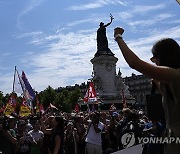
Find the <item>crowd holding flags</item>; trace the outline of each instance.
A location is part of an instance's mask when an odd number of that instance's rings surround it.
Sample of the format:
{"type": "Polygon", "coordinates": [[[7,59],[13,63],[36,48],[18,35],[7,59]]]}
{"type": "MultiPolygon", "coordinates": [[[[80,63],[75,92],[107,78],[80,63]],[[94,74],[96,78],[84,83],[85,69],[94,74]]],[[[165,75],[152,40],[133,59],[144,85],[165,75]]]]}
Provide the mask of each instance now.
{"type": "Polygon", "coordinates": [[[28,80],[27,79],[25,74],[23,70],[22,75],[20,75],[15,65],[14,79],[13,84],[13,91],[10,96],[9,100],[5,107],[4,112],[5,115],[9,115],[15,112],[17,104],[16,95],[16,93],[21,93],[23,95],[23,99],[21,104],[20,107],[19,115],[22,116],[27,116],[33,113],[33,108],[32,101],[34,100],[35,96],[35,94],[28,80]]]}
{"type": "MultiPolygon", "coordinates": [[[[21,76],[15,66],[14,78],[13,85],[13,90],[12,94],[11,94],[7,104],[3,107],[0,110],[1,113],[2,111],[5,115],[9,115],[15,112],[16,112],[17,101],[16,98],[16,93],[20,93],[23,95],[23,99],[21,104],[20,107],[19,115],[22,116],[29,116],[30,114],[34,114],[34,111],[32,101],[36,99],[36,102],[35,113],[44,113],[45,111],[43,106],[40,102],[39,104],[38,96],[36,96],[34,91],[33,91],[32,87],[29,82],[24,71],[22,71],[22,75],[21,76]]],[[[90,112],[89,103],[92,104],[92,108],[91,111],[95,111],[95,106],[93,105],[97,103],[97,95],[93,82],[91,82],[93,81],[89,82],[89,86],[83,100],[87,105],[87,109],[89,113],[90,112]]],[[[122,89],[122,100],[123,108],[125,108],[127,107],[125,95],[124,97],[124,92],[122,89]]],[[[80,110],[80,108],[77,103],[74,110],[75,112],[79,112],[80,110]]],[[[115,111],[116,109],[115,105],[113,103],[110,108],[110,110],[115,111]]],[[[58,110],[54,105],[50,103],[49,108],[52,108],[58,110]]]]}

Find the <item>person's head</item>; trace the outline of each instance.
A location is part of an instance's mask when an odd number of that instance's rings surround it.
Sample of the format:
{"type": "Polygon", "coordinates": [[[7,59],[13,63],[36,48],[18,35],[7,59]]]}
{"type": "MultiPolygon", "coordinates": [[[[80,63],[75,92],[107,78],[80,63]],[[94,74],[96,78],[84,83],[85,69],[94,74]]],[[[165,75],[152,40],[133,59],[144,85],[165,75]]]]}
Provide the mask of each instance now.
{"type": "Polygon", "coordinates": [[[178,43],[174,40],[170,38],[165,38],[160,40],[153,46],[152,51],[153,57],[151,59],[152,62],[156,63],[156,65],[165,66],[173,68],[180,68],[180,47],[178,43]]]}
{"type": "Polygon", "coordinates": [[[94,112],[92,115],[92,122],[95,123],[99,123],[100,117],[100,113],[98,112],[94,112]]]}
{"type": "Polygon", "coordinates": [[[36,131],[40,130],[41,127],[40,122],[41,121],[37,120],[34,122],[33,129],[36,131]]]}
{"type": "Polygon", "coordinates": [[[9,126],[12,130],[14,128],[17,122],[17,119],[15,117],[11,116],[10,116],[8,120],[9,124],[9,126]]]}
{"type": "Polygon", "coordinates": [[[23,133],[26,129],[26,122],[23,120],[19,120],[17,124],[18,133],[23,133]]]}
{"type": "Polygon", "coordinates": [[[53,124],[55,129],[64,129],[64,121],[63,117],[59,116],[55,116],[54,121],[53,119],[53,124]]]}
{"type": "Polygon", "coordinates": [[[132,111],[128,108],[123,108],[122,112],[123,114],[123,116],[128,117],[132,114],[132,111]]]}
{"type": "Polygon", "coordinates": [[[104,26],[104,23],[102,22],[101,21],[99,26],[101,27],[104,26]]]}

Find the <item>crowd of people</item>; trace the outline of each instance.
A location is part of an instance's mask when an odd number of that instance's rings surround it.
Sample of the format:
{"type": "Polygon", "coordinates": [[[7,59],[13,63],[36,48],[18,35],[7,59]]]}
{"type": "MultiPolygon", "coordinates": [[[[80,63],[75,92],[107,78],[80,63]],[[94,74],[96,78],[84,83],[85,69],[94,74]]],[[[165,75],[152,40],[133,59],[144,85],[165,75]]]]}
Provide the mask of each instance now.
{"type": "MultiPolygon", "coordinates": [[[[136,142],[135,144],[139,144],[137,138],[138,137],[148,136],[150,135],[157,136],[161,136],[163,132],[164,127],[162,123],[156,119],[149,119],[143,111],[134,110],[134,109],[125,108],[120,111],[104,111],[84,112],[74,113],[76,112],[68,113],[62,112],[54,114],[53,112],[41,115],[36,115],[22,118],[18,119],[17,117],[10,116],[6,118],[2,116],[0,120],[1,125],[0,128],[0,151],[4,154],[86,154],[107,154],[112,153],[116,151],[124,149],[123,142],[122,144],[121,138],[125,133],[132,132],[135,134],[136,142]]],[[[143,154],[147,154],[161,152],[163,153],[162,145],[148,145],[148,144],[144,146],[143,154]]]]}

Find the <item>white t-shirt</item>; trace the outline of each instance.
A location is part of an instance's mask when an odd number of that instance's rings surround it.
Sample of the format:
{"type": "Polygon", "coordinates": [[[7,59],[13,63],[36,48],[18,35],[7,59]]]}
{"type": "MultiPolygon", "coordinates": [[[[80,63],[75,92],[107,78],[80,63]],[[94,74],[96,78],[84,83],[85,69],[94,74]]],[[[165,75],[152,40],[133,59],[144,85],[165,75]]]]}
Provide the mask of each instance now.
{"type": "Polygon", "coordinates": [[[44,137],[44,133],[43,132],[39,130],[37,131],[32,130],[27,133],[30,134],[35,140],[36,141],[37,141],[43,138],[44,137]]]}
{"type": "MultiPolygon", "coordinates": [[[[98,145],[101,145],[101,141],[102,143],[101,138],[101,132],[97,133],[95,132],[93,124],[92,123],[89,129],[89,131],[86,138],[86,142],[98,145]]],[[[105,125],[101,122],[99,122],[98,127],[101,131],[103,130],[104,126],[105,125]]]]}

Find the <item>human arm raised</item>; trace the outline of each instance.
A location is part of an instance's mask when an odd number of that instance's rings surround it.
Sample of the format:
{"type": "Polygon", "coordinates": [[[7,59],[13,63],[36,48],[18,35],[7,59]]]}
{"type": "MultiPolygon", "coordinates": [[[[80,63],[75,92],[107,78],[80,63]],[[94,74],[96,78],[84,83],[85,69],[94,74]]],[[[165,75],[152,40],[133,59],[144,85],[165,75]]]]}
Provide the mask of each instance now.
{"type": "Polygon", "coordinates": [[[115,37],[121,51],[126,61],[130,67],[148,76],[149,76],[154,79],[162,82],[169,83],[169,82],[172,78],[173,73],[170,73],[170,68],[162,66],[156,66],[146,62],[145,61],[140,59],[127,45],[124,41],[121,36],[123,34],[124,30],[123,28],[118,27],[114,29],[114,37],[115,37]],[[121,35],[118,35],[119,34],[121,35]]]}

